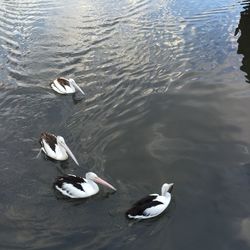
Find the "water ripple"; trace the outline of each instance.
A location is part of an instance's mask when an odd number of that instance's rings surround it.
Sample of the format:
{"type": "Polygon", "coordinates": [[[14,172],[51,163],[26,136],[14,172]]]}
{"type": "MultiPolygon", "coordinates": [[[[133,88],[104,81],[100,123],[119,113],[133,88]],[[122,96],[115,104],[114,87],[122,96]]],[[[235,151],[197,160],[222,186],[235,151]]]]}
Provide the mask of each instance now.
{"type": "MultiPolygon", "coordinates": [[[[212,228],[231,228],[230,220],[216,222],[221,216],[214,212],[218,199],[235,207],[232,200],[214,195],[220,189],[221,194],[233,192],[231,186],[240,193],[245,193],[233,182],[228,185],[228,180],[235,179],[224,177],[234,173],[240,174],[245,172],[232,167],[232,163],[248,161],[247,124],[248,88],[235,87],[235,82],[241,82],[237,69],[239,61],[232,52],[236,43],[231,34],[240,5],[227,1],[212,3],[204,1],[97,0],[75,1],[29,0],[0,1],[0,100],[1,176],[0,186],[2,201],[0,205],[0,227],[4,233],[0,240],[2,249],[26,248],[39,249],[43,248],[82,249],[136,249],[140,247],[150,249],[163,249],[160,242],[165,242],[164,248],[179,249],[194,239],[189,233],[190,224],[194,223],[194,234],[202,237],[200,229],[211,221],[215,223],[212,228]],[[115,185],[119,191],[113,195],[103,188],[97,196],[84,201],[65,200],[55,194],[52,187],[55,176],[64,173],[84,174],[88,170],[95,171],[115,185]],[[160,191],[161,183],[174,180],[177,184],[172,204],[166,214],[158,219],[140,223],[128,222],[124,217],[124,212],[135,200],[148,193],[160,191]],[[79,169],[70,159],[63,164],[36,157],[39,148],[38,137],[43,130],[64,136],[81,165],[79,169]],[[58,76],[73,77],[87,94],[80,100],[75,96],[60,96],[50,90],[49,83],[58,76]],[[209,216],[205,218],[199,211],[206,211],[209,216]],[[228,158],[222,159],[221,150],[228,158]],[[204,194],[208,196],[208,201],[203,201],[204,194]],[[245,99],[244,106],[237,101],[245,99]],[[181,234],[184,240],[177,240],[181,234]]],[[[231,244],[232,234],[222,230],[231,244]]],[[[214,230],[208,229],[212,238],[214,230]]],[[[211,249],[220,249],[212,245],[211,249]]],[[[233,215],[238,215],[235,209],[233,215]]]]}

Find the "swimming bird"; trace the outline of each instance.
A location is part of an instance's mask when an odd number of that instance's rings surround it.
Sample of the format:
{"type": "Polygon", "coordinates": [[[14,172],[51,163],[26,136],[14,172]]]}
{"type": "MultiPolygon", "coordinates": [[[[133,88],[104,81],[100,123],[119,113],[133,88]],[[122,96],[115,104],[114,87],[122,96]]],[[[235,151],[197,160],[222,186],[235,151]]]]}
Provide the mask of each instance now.
{"type": "Polygon", "coordinates": [[[173,188],[173,183],[169,184],[165,182],[162,186],[161,191],[161,195],[157,194],[150,194],[137,202],[126,212],[126,216],[131,219],[146,219],[155,217],[161,214],[168,206],[171,200],[171,192],[173,188]]]}
{"type": "Polygon", "coordinates": [[[95,183],[99,183],[108,187],[116,191],[116,190],[113,186],[96,175],[96,174],[92,172],[88,172],[87,174],[86,172],[85,178],[69,174],[69,175],[57,177],[56,181],[54,183],[54,188],[58,190],[61,194],[70,198],[86,198],[90,196],[92,196],[99,192],[99,188],[97,184],[95,183]]]}
{"type": "Polygon", "coordinates": [[[68,154],[70,155],[77,165],[79,165],[79,164],[75,157],[69,148],[66,144],[64,138],[61,136],[57,136],[53,134],[45,132],[43,132],[40,137],[39,144],[40,142],[41,147],[41,151],[42,151],[48,156],[56,160],[62,161],[68,159],[68,154]]]}
{"type": "Polygon", "coordinates": [[[74,80],[70,78],[71,79],[62,78],[64,77],[60,77],[56,79],[50,84],[50,85],[53,90],[60,94],[68,94],[75,93],[77,88],[84,96],[85,94],[82,89],[78,86],[74,80]]]}

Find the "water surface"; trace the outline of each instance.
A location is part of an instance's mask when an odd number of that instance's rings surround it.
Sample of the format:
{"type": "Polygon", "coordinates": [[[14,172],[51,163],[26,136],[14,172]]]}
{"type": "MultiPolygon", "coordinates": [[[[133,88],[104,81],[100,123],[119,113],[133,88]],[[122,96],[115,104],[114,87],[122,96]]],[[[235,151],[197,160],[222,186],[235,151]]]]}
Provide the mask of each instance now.
{"type": "Polygon", "coordinates": [[[117,1],[105,0],[79,1],[26,0],[14,1],[0,0],[0,139],[0,197],[0,249],[147,249],[206,250],[250,249],[250,203],[249,198],[250,184],[250,129],[249,124],[250,88],[249,15],[250,2],[226,0],[219,1],[149,0],[125,0],[117,1]],[[98,195],[86,200],[75,201],[64,199],[53,190],[52,184],[56,176],[68,173],[83,175],[88,171],[93,171],[113,184],[119,190],[114,194],[103,188],[98,195]],[[159,192],[163,182],[174,182],[173,200],[167,212],[159,218],[142,222],[127,221],[124,214],[131,204],[146,194],[159,192]],[[62,163],[49,161],[42,157],[36,158],[39,149],[38,138],[44,130],[63,136],[81,164],[78,168],[71,159],[62,163]],[[61,96],[50,90],[49,83],[58,76],[72,77],[88,95],[80,101],[78,96],[61,96]]]}

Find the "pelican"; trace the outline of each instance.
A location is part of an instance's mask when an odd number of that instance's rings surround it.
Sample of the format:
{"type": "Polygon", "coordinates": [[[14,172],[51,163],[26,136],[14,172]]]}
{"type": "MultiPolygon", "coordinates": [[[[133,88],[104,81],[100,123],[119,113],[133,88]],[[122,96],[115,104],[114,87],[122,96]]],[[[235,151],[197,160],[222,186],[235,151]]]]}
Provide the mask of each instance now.
{"type": "Polygon", "coordinates": [[[39,142],[40,142],[41,146],[41,150],[48,156],[56,160],[62,161],[68,159],[68,154],[70,155],[77,165],[79,165],[79,164],[75,157],[69,148],[66,144],[64,138],[61,136],[55,136],[54,134],[50,134],[50,133],[45,132],[41,134],[39,142]]]}
{"type": "Polygon", "coordinates": [[[54,188],[58,190],[61,194],[70,198],[86,198],[94,195],[99,192],[99,188],[97,184],[95,183],[99,183],[108,187],[116,191],[116,189],[110,184],[99,177],[94,173],[93,172],[90,172],[86,173],[85,178],[69,174],[69,175],[57,177],[56,181],[54,183],[54,188]]]}
{"type": "Polygon", "coordinates": [[[171,192],[173,188],[173,183],[169,184],[165,182],[162,186],[161,191],[161,195],[157,194],[150,194],[137,202],[126,212],[126,216],[130,219],[146,219],[155,217],[161,214],[168,206],[171,200],[171,192]]]}
{"type": "Polygon", "coordinates": [[[85,94],[82,90],[76,83],[73,79],[67,79],[62,77],[58,77],[60,78],[55,79],[50,85],[53,90],[60,94],[68,94],[75,93],[77,88],[84,96],[85,94]]]}

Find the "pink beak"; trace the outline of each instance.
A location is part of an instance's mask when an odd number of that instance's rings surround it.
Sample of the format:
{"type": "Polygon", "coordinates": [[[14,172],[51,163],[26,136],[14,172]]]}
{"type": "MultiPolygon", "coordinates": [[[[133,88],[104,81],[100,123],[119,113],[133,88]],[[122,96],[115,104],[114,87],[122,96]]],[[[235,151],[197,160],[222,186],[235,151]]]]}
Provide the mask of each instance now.
{"type": "Polygon", "coordinates": [[[110,184],[99,177],[96,177],[94,180],[95,182],[101,184],[110,188],[114,190],[115,192],[116,190],[116,188],[115,188],[110,184]]]}

